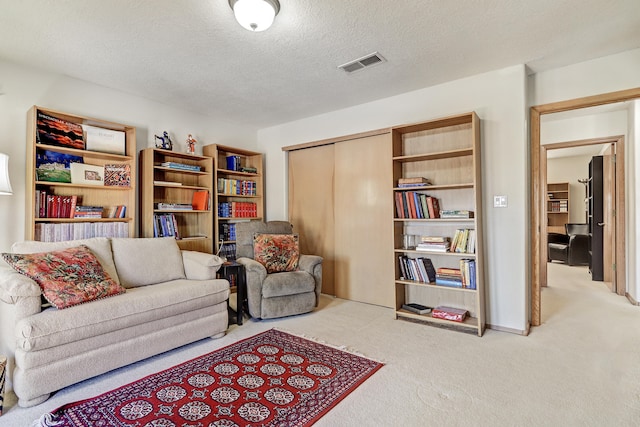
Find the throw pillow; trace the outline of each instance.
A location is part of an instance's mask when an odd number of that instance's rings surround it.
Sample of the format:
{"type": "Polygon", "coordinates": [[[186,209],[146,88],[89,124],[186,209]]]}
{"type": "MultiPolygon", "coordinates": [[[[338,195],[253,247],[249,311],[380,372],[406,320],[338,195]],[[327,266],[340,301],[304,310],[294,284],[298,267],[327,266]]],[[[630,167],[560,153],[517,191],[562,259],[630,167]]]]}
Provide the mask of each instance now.
{"type": "Polygon", "coordinates": [[[2,257],[13,269],[35,281],[40,287],[46,300],[59,310],[98,299],[123,293],[125,289],[114,281],[103,269],[96,257],[87,246],[81,245],[58,251],[41,253],[23,254],[3,253],[2,257]]]}
{"type": "Polygon", "coordinates": [[[254,259],[265,267],[268,273],[292,271],[297,270],[299,259],[299,243],[297,234],[254,234],[254,259]]]}

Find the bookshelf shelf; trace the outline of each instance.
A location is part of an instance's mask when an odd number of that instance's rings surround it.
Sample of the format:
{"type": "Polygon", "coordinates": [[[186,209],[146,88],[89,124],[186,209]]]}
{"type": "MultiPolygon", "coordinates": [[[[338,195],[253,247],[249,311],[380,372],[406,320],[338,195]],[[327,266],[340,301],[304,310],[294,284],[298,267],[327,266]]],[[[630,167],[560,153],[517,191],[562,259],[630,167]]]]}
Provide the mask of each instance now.
{"type": "Polygon", "coordinates": [[[464,330],[482,336],[485,328],[485,314],[483,281],[481,168],[480,157],[480,122],[475,112],[392,128],[394,216],[393,220],[396,311],[396,318],[464,330]],[[419,250],[401,248],[407,245],[404,238],[408,235],[420,240],[424,237],[436,237],[446,242],[447,238],[453,241],[457,233],[475,234],[475,245],[472,253],[419,250]],[[405,303],[417,303],[430,307],[447,306],[466,310],[468,315],[462,323],[432,317],[430,314],[421,315],[409,312],[401,308],[405,303]],[[467,280],[475,281],[475,288],[439,285],[433,282],[422,281],[429,273],[427,258],[437,272],[439,269],[460,270],[467,280]],[[437,206],[442,210],[469,211],[473,213],[472,218],[440,218],[437,206]],[[412,178],[421,182],[431,181],[429,185],[402,187],[398,185],[400,178],[408,182],[412,178]],[[404,279],[418,277],[420,281],[404,279]],[[475,265],[475,272],[470,268],[469,264],[475,265]]]}
{"type": "Polygon", "coordinates": [[[136,197],[136,127],[62,112],[34,105],[27,114],[28,130],[26,165],[26,198],[25,238],[29,240],[60,241],[94,236],[115,237],[135,237],[136,197]],[[43,180],[43,175],[50,176],[48,170],[60,171],[63,164],[68,181],[70,163],[82,163],[97,170],[104,179],[104,165],[117,165],[128,169],[129,186],[93,185],[75,182],[60,182],[43,180]],[[81,128],[83,124],[98,127],[124,138],[123,145],[115,147],[124,154],[117,154],[85,149],[96,140],[87,141],[86,132],[81,128]],[[103,206],[103,216],[118,206],[126,206],[126,218],[59,218],[72,215],[73,200],[79,206],[103,206]],[[55,206],[62,203],[65,209],[55,206]],[[86,223],[96,223],[95,227],[86,223]],[[60,129],[65,129],[62,135],[60,129]]]}
{"type": "Polygon", "coordinates": [[[414,313],[402,309],[396,311],[396,317],[416,321],[421,321],[427,323],[432,323],[450,326],[456,328],[464,328],[469,330],[469,332],[476,331],[479,319],[468,315],[463,322],[458,322],[442,319],[432,317],[430,314],[422,314],[422,315],[414,313]]]}
{"type": "Polygon", "coordinates": [[[441,256],[446,256],[468,258],[475,258],[477,254],[473,253],[451,252],[431,251],[427,251],[411,249],[405,249],[399,248],[394,250],[395,253],[414,254],[425,254],[441,256]]]}
{"type": "Polygon", "coordinates": [[[140,235],[144,237],[156,237],[164,235],[174,235],[180,249],[212,253],[214,250],[212,225],[213,217],[211,198],[212,192],[213,160],[207,156],[194,155],[155,148],[148,148],[141,151],[140,155],[142,190],[140,196],[141,215],[140,222],[140,235]],[[159,209],[158,203],[192,204],[195,192],[205,192],[209,209],[159,209]],[[200,170],[189,170],[181,168],[161,166],[166,161],[200,168],[200,170]]]}
{"type": "Polygon", "coordinates": [[[223,247],[221,253],[229,259],[235,259],[235,240],[230,238],[234,233],[235,223],[245,221],[262,221],[264,214],[263,162],[263,154],[234,147],[212,144],[203,147],[203,153],[213,158],[214,162],[213,186],[214,202],[214,217],[213,224],[216,242],[221,243],[223,247]],[[239,162],[238,168],[248,168],[252,171],[229,169],[227,157],[235,157],[239,162]],[[256,190],[245,188],[244,194],[230,193],[234,189],[238,186],[249,185],[256,190]],[[236,206],[248,216],[238,216],[233,214],[236,210],[236,206]],[[223,216],[223,210],[231,214],[233,216],[223,216]],[[232,187],[228,187],[231,182],[232,187]]]}
{"type": "Polygon", "coordinates": [[[475,289],[460,288],[449,286],[436,285],[435,283],[431,283],[400,279],[401,280],[396,280],[396,284],[405,285],[418,286],[430,288],[437,288],[438,290],[442,290],[454,292],[474,293],[478,291],[475,289]]]}

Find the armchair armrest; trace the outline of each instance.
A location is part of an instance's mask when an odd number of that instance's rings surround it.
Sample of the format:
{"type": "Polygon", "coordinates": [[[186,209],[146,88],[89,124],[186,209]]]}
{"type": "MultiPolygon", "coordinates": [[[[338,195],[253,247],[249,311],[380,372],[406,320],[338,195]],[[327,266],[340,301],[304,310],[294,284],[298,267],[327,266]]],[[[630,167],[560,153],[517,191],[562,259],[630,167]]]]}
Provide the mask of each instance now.
{"type": "Polygon", "coordinates": [[[183,250],[182,253],[185,275],[187,279],[194,280],[208,280],[216,278],[216,274],[223,262],[221,258],[215,255],[194,251],[183,250]]]}
{"type": "Polygon", "coordinates": [[[307,272],[313,276],[315,281],[316,307],[317,307],[319,300],[320,295],[322,288],[322,266],[323,258],[319,256],[313,255],[305,255],[301,254],[299,262],[299,269],[307,272]]]}
{"type": "Polygon", "coordinates": [[[261,318],[262,285],[267,275],[267,270],[262,264],[250,258],[241,257],[236,259],[237,262],[245,267],[245,271],[247,294],[247,300],[249,307],[249,312],[254,317],[261,318]]]}
{"type": "Polygon", "coordinates": [[[6,266],[0,266],[0,301],[7,304],[14,306],[15,319],[13,320],[16,322],[23,318],[41,312],[41,290],[38,284],[31,279],[6,266]]]}
{"type": "Polygon", "coordinates": [[[547,234],[547,243],[558,243],[569,244],[569,236],[565,234],[551,232],[547,234]]]}

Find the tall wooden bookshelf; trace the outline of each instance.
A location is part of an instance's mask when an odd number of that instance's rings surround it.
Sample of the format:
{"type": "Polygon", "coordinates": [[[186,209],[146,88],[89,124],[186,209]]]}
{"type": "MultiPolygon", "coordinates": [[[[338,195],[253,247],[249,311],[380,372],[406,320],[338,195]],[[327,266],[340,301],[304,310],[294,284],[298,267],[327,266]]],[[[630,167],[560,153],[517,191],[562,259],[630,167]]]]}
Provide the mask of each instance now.
{"type": "Polygon", "coordinates": [[[565,224],[569,223],[570,216],[570,200],[569,183],[565,182],[561,183],[547,183],[547,231],[550,232],[565,234],[565,224]]]}
{"type": "Polygon", "coordinates": [[[33,106],[28,113],[28,129],[26,163],[26,201],[25,238],[29,240],[60,241],[100,236],[111,237],[135,237],[136,197],[136,131],[136,127],[58,111],[37,106],[33,106]],[[90,183],[48,181],[37,175],[37,159],[47,155],[52,152],[56,156],[76,156],[82,159],[83,165],[90,165],[99,170],[98,175],[104,172],[104,165],[126,165],[129,169],[129,185],[123,186],[94,185],[90,183]],[[124,146],[121,154],[84,149],[84,138],[80,149],[64,143],[70,125],[89,125],[102,130],[124,132],[124,146]],[[57,215],[47,211],[42,205],[47,201],[37,196],[44,195],[56,197],[55,201],[75,198],[78,206],[94,206],[103,208],[100,218],[88,218],[60,217],[60,210],[57,215]],[[126,207],[123,218],[109,218],[108,215],[118,206],[126,207]],[[55,131],[43,124],[43,120],[57,122],[60,130],[55,131]],[[61,143],[55,145],[51,143],[54,132],[61,143]]]}
{"type": "Polygon", "coordinates": [[[482,335],[485,328],[485,311],[484,296],[481,167],[480,121],[476,114],[472,112],[425,122],[392,128],[393,160],[393,190],[394,202],[405,193],[422,194],[436,198],[442,210],[473,211],[473,218],[416,218],[417,215],[400,215],[396,207],[393,220],[396,309],[396,318],[457,329],[482,335]],[[460,268],[461,260],[475,260],[475,288],[437,285],[433,282],[412,280],[404,276],[401,267],[401,256],[413,259],[426,258],[431,260],[434,268],[460,268]],[[418,250],[414,246],[405,244],[405,236],[417,236],[418,241],[424,236],[453,238],[458,229],[475,230],[475,250],[471,253],[418,250]],[[458,322],[436,318],[429,314],[416,314],[401,308],[406,303],[417,303],[428,307],[445,306],[466,310],[469,314],[463,322],[458,322]],[[399,178],[427,178],[432,184],[407,188],[398,186],[399,178]]]}
{"type": "Polygon", "coordinates": [[[263,158],[262,153],[216,144],[203,146],[203,154],[213,158],[215,172],[213,178],[214,196],[214,220],[213,224],[216,244],[218,248],[222,247],[221,254],[231,259],[235,257],[235,243],[234,228],[236,223],[244,221],[264,220],[263,158]],[[235,157],[235,163],[227,158],[235,157]]]}
{"type": "Polygon", "coordinates": [[[175,236],[180,249],[212,253],[214,249],[214,234],[212,230],[213,215],[212,194],[213,161],[211,157],[194,155],[156,148],[147,148],[140,152],[141,176],[140,209],[140,236],[145,237],[165,237],[169,234],[175,236]],[[192,204],[196,192],[204,195],[207,202],[203,209],[192,204]],[[164,204],[177,206],[165,206],[164,204]]]}

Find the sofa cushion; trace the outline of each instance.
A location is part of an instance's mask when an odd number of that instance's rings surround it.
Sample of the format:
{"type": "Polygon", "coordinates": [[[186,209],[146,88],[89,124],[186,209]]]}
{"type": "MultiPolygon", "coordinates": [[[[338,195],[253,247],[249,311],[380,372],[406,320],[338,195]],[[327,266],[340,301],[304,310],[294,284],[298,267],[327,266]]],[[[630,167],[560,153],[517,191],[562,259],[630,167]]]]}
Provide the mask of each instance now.
{"type": "Polygon", "coordinates": [[[103,269],[100,263],[87,246],[82,245],[62,250],[42,253],[24,254],[1,254],[6,262],[17,271],[34,280],[40,287],[46,300],[59,310],[94,300],[116,295],[126,291],[123,287],[113,281],[103,269]]]}
{"type": "Polygon", "coordinates": [[[306,272],[302,271],[295,271],[293,272],[284,272],[271,274],[267,275],[262,285],[262,297],[267,298],[299,294],[307,292],[315,292],[315,281],[313,276],[306,272]]]}
{"type": "Polygon", "coordinates": [[[254,259],[266,267],[267,273],[284,272],[289,272],[297,270],[300,255],[299,251],[298,234],[266,234],[256,233],[254,236],[254,259]]]}
{"type": "Polygon", "coordinates": [[[40,350],[80,340],[98,336],[122,329],[173,316],[224,302],[228,299],[229,287],[228,281],[219,279],[202,281],[181,279],[164,283],[128,289],[125,293],[88,304],[78,305],[65,310],[48,309],[19,321],[16,326],[16,344],[18,348],[28,351],[40,350]]]}
{"type": "Polygon", "coordinates": [[[58,242],[50,242],[28,241],[14,243],[11,248],[11,252],[23,254],[55,251],[78,246],[85,245],[93,252],[105,271],[116,283],[120,283],[114,262],[111,248],[111,244],[108,238],[99,237],[95,238],[58,242]]]}
{"type": "Polygon", "coordinates": [[[111,238],[113,257],[120,281],[124,287],[129,288],[154,284],[185,278],[185,274],[181,252],[174,238],[170,237],[167,238],[111,238]]]}

